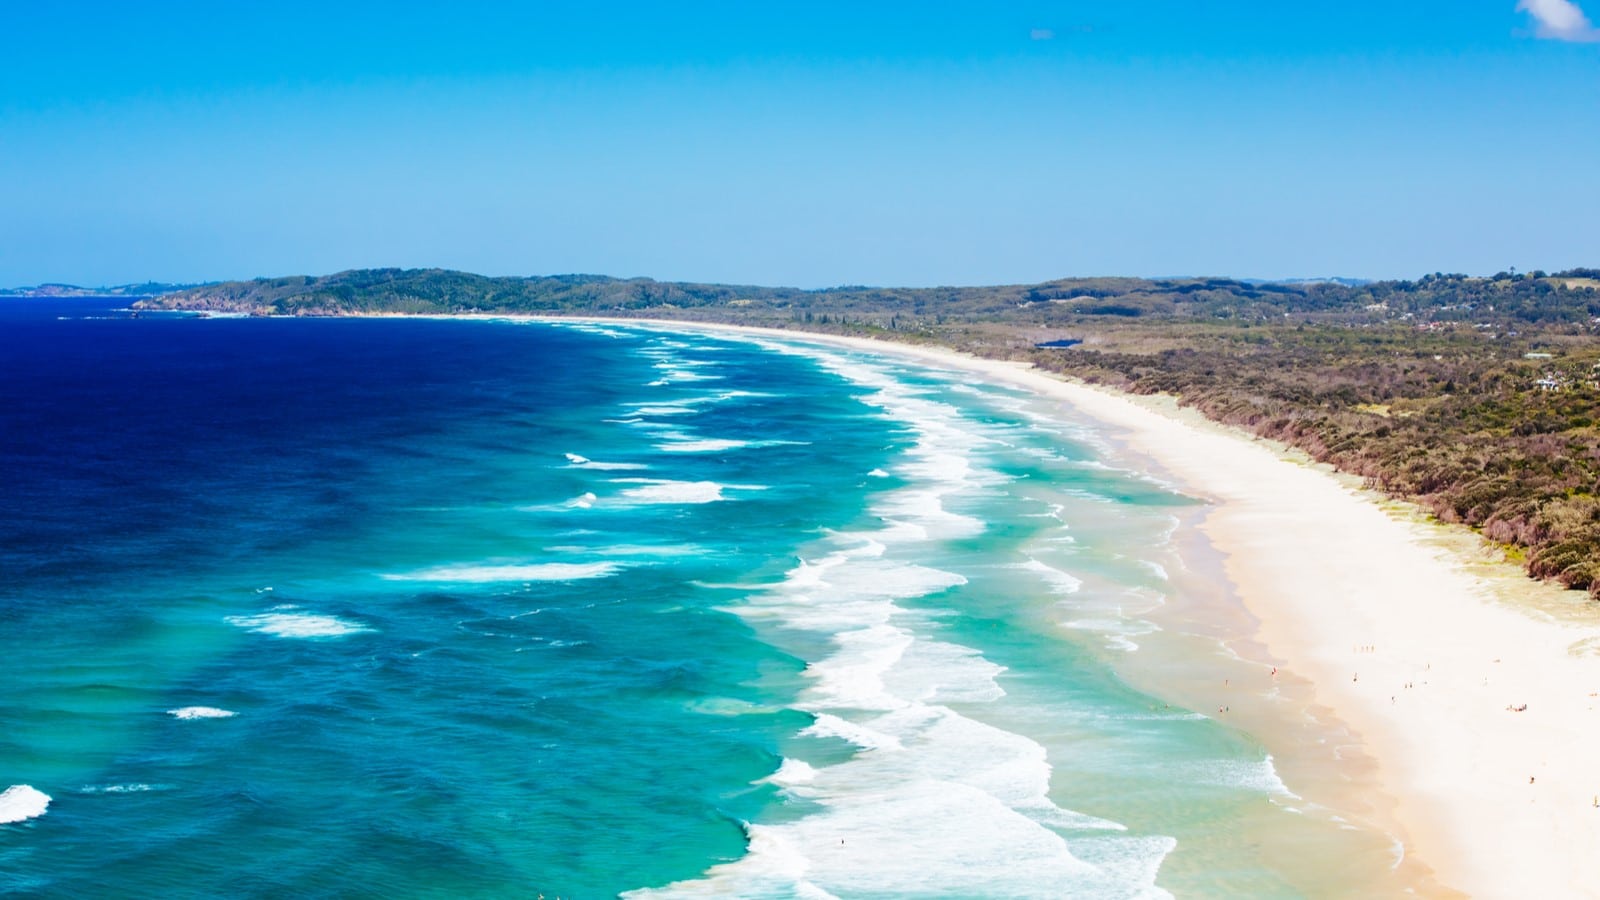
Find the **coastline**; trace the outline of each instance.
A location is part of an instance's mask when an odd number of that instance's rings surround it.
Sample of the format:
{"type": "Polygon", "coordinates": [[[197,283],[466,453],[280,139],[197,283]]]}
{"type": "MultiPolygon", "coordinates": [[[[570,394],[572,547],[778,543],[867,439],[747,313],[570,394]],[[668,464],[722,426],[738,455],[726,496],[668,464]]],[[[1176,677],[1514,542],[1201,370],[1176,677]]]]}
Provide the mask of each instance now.
{"type": "MultiPolygon", "coordinates": [[[[1196,530],[1223,559],[1222,570],[1255,626],[1243,663],[1275,668],[1304,707],[1329,716],[1358,743],[1359,772],[1328,805],[1398,839],[1403,861],[1423,892],[1491,897],[1600,895],[1584,865],[1600,853],[1600,779],[1588,758],[1600,739],[1600,615],[1574,594],[1530,581],[1511,564],[1487,562],[1470,532],[1425,522],[1414,508],[1357,488],[1353,480],[1161,398],[1139,397],[1062,379],[1022,364],[983,359],[947,348],[748,326],[602,317],[483,316],[477,318],[626,324],[818,343],[910,359],[1024,389],[1101,424],[1131,454],[1208,504],[1196,530]]],[[[1341,746],[1324,746],[1320,758],[1293,762],[1304,774],[1353,764],[1341,746]]]]}
{"type": "Polygon", "coordinates": [[[1483,897],[1594,895],[1587,861],[1600,856],[1600,777],[1589,758],[1600,739],[1600,617],[1576,595],[1530,581],[1514,566],[1475,559],[1454,532],[1275,447],[1170,404],[1071,382],[1020,364],[981,359],[954,350],[774,329],[641,320],[635,323],[814,341],[955,368],[1034,392],[1107,426],[1130,449],[1209,504],[1198,529],[1224,559],[1224,571],[1245,608],[1259,623],[1255,641],[1285,678],[1303,680],[1310,700],[1349,728],[1375,763],[1372,780],[1385,797],[1349,798],[1397,833],[1408,859],[1422,862],[1444,888],[1483,897]]]}

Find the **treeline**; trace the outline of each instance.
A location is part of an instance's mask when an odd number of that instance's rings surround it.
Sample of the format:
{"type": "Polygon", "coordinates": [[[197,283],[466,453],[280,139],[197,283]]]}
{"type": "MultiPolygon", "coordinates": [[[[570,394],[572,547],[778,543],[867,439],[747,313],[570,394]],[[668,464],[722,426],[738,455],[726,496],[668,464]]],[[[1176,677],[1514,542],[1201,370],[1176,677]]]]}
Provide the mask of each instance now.
{"type": "Polygon", "coordinates": [[[1065,279],[1032,285],[917,288],[842,287],[819,290],[673,282],[593,276],[491,277],[444,270],[379,269],[215,284],[169,293],[146,305],[182,309],[218,309],[276,315],[329,315],[372,312],[461,313],[625,312],[661,315],[689,309],[721,318],[793,319],[806,314],[853,318],[883,327],[892,319],[908,327],[956,317],[1041,325],[1071,324],[1086,317],[1131,320],[1168,319],[1368,325],[1390,322],[1589,327],[1600,313],[1600,281],[1583,269],[1551,275],[1503,273],[1491,278],[1435,274],[1418,280],[1364,283],[1262,283],[1223,278],[1162,279],[1108,278],[1065,279]]]}
{"type": "Polygon", "coordinates": [[[127,297],[134,298],[151,297],[189,289],[197,286],[155,282],[96,287],[87,287],[57,283],[49,283],[26,287],[0,289],[0,297],[11,298],[61,298],[84,297],[127,297]]]}

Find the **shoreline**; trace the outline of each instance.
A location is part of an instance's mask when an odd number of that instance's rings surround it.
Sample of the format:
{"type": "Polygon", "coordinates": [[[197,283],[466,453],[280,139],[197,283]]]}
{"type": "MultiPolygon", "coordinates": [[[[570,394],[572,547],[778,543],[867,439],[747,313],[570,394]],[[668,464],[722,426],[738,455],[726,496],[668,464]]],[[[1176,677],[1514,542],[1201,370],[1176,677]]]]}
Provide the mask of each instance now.
{"type": "MultiPolygon", "coordinates": [[[[632,325],[812,342],[910,359],[1021,388],[1101,424],[1125,449],[1208,504],[1196,529],[1219,555],[1231,589],[1258,626],[1248,638],[1266,657],[1252,662],[1279,668],[1313,708],[1326,711],[1352,734],[1372,763],[1359,781],[1381,795],[1347,797],[1341,804],[1402,841],[1405,864],[1432,873],[1425,886],[1477,896],[1596,896],[1586,861],[1600,855],[1600,775],[1588,760],[1600,738],[1600,614],[1556,587],[1530,581],[1509,563],[1489,564],[1463,544],[1470,533],[1425,522],[1414,508],[1355,487],[1352,480],[1160,398],[1142,398],[1059,378],[1024,364],[982,359],[948,348],[748,326],[586,316],[480,316],[484,318],[632,325]]],[[[1338,747],[1329,747],[1322,768],[1339,763],[1338,747]]]]}
{"type": "Polygon", "coordinates": [[[1429,867],[1440,885],[1476,896],[1577,896],[1596,892],[1587,861],[1600,856],[1600,776],[1589,759],[1600,736],[1600,614],[1563,621],[1539,609],[1564,590],[1532,582],[1508,563],[1503,577],[1484,577],[1482,561],[1441,545],[1441,527],[1397,515],[1375,494],[1194,413],[1062,379],[1020,364],[980,359],[953,350],[782,330],[644,320],[638,323],[814,341],[928,362],[1030,390],[1111,428],[1116,439],[1210,504],[1198,528],[1224,559],[1223,568],[1240,600],[1259,623],[1255,639],[1285,674],[1306,680],[1311,699],[1352,730],[1375,763],[1373,777],[1384,798],[1359,798],[1359,805],[1389,809],[1407,856],[1429,867]]]}

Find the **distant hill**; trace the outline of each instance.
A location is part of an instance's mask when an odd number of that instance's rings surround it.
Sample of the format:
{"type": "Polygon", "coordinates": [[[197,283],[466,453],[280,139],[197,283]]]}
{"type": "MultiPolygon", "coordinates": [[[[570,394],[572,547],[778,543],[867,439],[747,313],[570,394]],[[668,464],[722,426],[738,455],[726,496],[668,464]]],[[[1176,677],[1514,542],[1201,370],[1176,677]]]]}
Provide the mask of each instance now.
{"type": "Polygon", "coordinates": [[[178,284],[154,282],[92,288],[66,284],[49,283],[28,287],[0,288],[0,297],[27,298],[62,298],[108,296],[149,297],[199,287],[195,284],[178,284]]]}
{"type": "Polygon", "coordinates": [[[1069,278],[1029,285],[892,288],[849,286],[817,290],[627,279],[595,275],[493,277],[440,269],[370,269],[319,276],[298,276],[219,283],[173,291],[142,303],[145,307],[287,315],[518,313],[602,313],[751,322],[849,322],[901,330],[952,320],[983,320],[1035,326],[1064,325],[1093,319],[1279,322],[1370,324],[1385,322],[1433,322],[1585,324],[1600,313],[1600,294],[1591,269],[1557,273],[1502,273],[1489,277],[1435,274],[1413,281],[1362,282],[1354,279],[1267,282],[1220,278],[1069,278]]]}

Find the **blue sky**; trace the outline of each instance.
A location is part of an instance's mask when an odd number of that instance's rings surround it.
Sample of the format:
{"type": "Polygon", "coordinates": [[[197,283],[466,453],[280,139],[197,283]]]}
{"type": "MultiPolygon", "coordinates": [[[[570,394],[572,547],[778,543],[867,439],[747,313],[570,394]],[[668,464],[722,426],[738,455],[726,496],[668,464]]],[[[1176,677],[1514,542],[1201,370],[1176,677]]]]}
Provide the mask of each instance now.
{"type": "Polygon", "coordinates": [[[87,3],[5,3],[0,21],[0,284],[183,281],[326,272],[365,266],[441,266],[495,274],[596,273],[799,286],[1026,282],[1071,275],[1414,276],[1429,272],[1600,266],[1600,43],[1578,0],[1265,2],[583,3],[87,3]]]}

